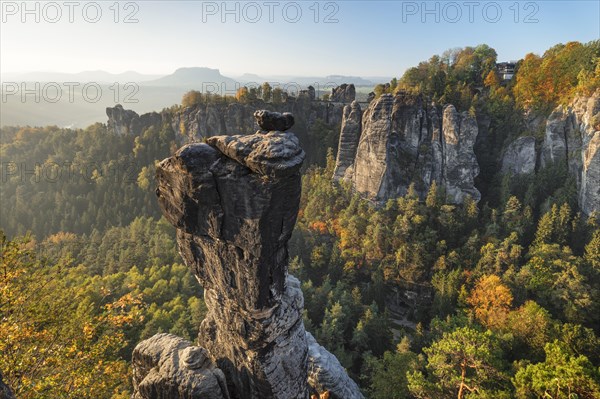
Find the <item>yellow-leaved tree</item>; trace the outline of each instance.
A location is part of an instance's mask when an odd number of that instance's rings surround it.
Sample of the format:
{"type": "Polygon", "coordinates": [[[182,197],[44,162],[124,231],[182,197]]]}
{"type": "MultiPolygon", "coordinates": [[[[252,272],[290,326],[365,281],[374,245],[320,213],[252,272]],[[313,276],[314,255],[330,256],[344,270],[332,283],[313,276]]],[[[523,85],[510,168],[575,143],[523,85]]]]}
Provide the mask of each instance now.
{"type": "Polygon", "coordinates": [[[509,288],[503,284],[500,278],[495,275],[487,275],[478,280],[468,300],[473,309],[476,319],[485,326],[489,328],[501,328],[505,323],[512,305],[513,297],[509,288]]]}
{"type": "Polygon", "coordinates": [[[122,359],[120,353],[126,345],[125,328],[140,322],[140,299],[129,295],[113,299],[109,292],[92,292],[88,279],[81,278],[83,274],[65,260],[53,263],[41,257],[34,241],[30,239],[9,240],[0,230],[0,373],[19,399],[39,398],[94,399],[102,398],[123,399],[128,397],[130,374],[126,360],[122,359]]]}

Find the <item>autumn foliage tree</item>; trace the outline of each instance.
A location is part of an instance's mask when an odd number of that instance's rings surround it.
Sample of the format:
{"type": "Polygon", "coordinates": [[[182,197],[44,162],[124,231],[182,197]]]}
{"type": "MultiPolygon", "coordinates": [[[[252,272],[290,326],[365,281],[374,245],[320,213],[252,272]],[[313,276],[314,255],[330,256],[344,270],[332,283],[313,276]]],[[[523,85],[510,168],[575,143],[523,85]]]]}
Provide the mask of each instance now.
{"type": "Polygon", "coordinates": [[[600,54],[600,39],[586,44],[575,42],[557,45],[546,51],[542,57],[534,54],[527,54],[520,64],[516,77],[516,83],[514,87],[514,94],[517,102],[525,108],[548,111],[559,104],[568,104],[579,90],[588,95],[600,87],[600,82],[595,74],[599,70],[598,65],[600,54]]]}
{"type": "Polygon", "coordinates": [[[139,298],[129,295],[112,299],[108,291],[95,303],[86,293],[86,287],[75,284],[70,275],[68,262],[48,263],[36,253],[34,244],[31,240],[10,241],[0,232],[0,369],[5,381],[19,399],[50,398],[65,398],[69,399],[126,398],[130,377],[127,361],[120,359],[120,352],[126,345],[125,332],[127,327],[139,322],[139,298]],[[97,308],[97,312],[90,312],[90,308],[97,308]]]}
{"type": "Polygon", "coordinates": [[[201,92],[195,90],[191,90],[183,95],[181,103],[183,107],[190,107],[201,103],[203,99],[203,96],[201,92]]]}
{"type": "Polygon", "coordinates": [[[468,302],[472,307],[476,319],[488,328],[497,328],[504,325],[512,304],[513,298],[511,291],[506,285],[504,285],[499,277],[495,275],[489,275],[481,278],[477,283],[469,298],[468,302]]]}
{"type": "Polygon", "coordinates": [[[248,102],[250,97],[249,91],[248,87],[244,86],[238,89],[235,96],[236,100],[243,103],[248,102]]]}

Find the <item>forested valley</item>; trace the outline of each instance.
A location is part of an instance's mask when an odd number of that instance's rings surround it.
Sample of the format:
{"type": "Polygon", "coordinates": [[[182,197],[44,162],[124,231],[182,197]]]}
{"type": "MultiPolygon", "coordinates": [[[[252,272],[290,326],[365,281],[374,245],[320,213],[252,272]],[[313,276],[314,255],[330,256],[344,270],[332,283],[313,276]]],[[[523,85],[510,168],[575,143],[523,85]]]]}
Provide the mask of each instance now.
{"type": "MultiPolygon", "coordinates": [[[[562,161],[527,176],[501,174],[498,165],[505,144],[526,133],[541,141],[545,131],[527,131],[526,118],[546,118],[556,106],[569,104],[577,95],[591,95],[600,89],[600,42],[558,44],[540,56],[531,53],[518,63],[512,80],[502,81],[496,69],[496,52],[486,45],[450,50],[423,62],[390,83],[373,88],[375,96],[402,91],[419,94],[439,104],[448,104],[490,120],[490,140],[476,143],[481,172],[476,183],[483,196],[478,203],[467,197],[462,204],[447,203],[444,190],[433,184],[423,199],[412,189],[404,196],[378,205],[364,199],[345,183],[332,180],[337,146],[307,156],[315,161],[303,167],[301,208],[290,244],[290,272],[301,280],[305,301],[304,326],[336,356],[369,399],[413,398],[600,398],[600,215],[580,212],[575,181],[562,161]]],[[[138,136],[118,135],[99,123],[77,130],[55,127],[2,127],[0,138],[1,179],[0,236],[0,373],[19,398],[128,398],[131,393],[131,353],[136,343],[159,332],[170,332],[193,341],[206,311],[201,288],[177,253],[175,229],[161,216],[155,196],[154,168],[157,162],[171,155],[179,147],[171,125],[148,129],[138,136]]],[[[331,133],[321,123],[309,134],[314,141],[331,133]]],[[[261,99],[243,97],[227,100],[262,103],[261,99]]]]}

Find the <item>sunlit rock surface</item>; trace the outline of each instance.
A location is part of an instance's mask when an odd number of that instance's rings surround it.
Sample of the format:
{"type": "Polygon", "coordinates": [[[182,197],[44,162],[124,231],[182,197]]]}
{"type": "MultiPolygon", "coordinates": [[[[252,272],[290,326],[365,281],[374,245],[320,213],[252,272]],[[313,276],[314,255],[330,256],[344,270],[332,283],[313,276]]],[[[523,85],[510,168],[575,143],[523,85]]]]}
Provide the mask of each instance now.
{"type": "Polygon", "coordinates": [[[502,159],[502,164],[501,169],[502,173],[509,173],[515,175],[531,174],[535,172],[536,160],[535,138],[531,136],[525,136],[517,139],[509,144],[505,150],[502,159]]]}
{"type": "Polygon", "coordinates": [[[170,334],[158,334],[137,345],[133,353],[132,364],[134,372],[134,393],[131,399],[157,399],[161,398],[180,399],[230,399],[223,372],[215,366],[205,349],[193,345],[188,341],[170,334]]]}
{"type": "Polygon", "coordinates": [[[600,92],[596,92],[592,97],[578,97],[568,106],[560,106],[555,109],[547,120],[544,141],[542,146],[541,163],[543,167],[555,162],[565,162],[570,174],[576,178],[578,190],[579,205],[585,215],[600,210],[600,134],[598,128],[600,124],[600,92]]]}
{"type": "MultiPolygon", "coordinates": [[[[240,399],[309,398],[309,374],[309,364],[314,364],[302,319],[304,301],[299,281],[288,273],[288,242],[295,224],[300,202],[301,179],[300,171],[305,155],[293,133],[278,131],[260,131],[252,135],[210,137],[206,143],[189,144],[181,148],[174,156],[163,161],[157,167],[157,197],[164,215],[177,229],[177,237],[180,253],[203,287],[208,311],[199,331],[197,352],[208,356],[212,363],[206,363],[214,376],[223,371],[228,396],[240,399]]],[[[354,392],[352,397],[361,397],[357,387],[336,361],[319,362],[322,370],[316,391],[336,390],[342,392],[354,392]],[[344,381],[344,389],[340,391],[340,381],[344,381]]],[[[161,347],[156,343],[145,341],[138,345],[134,358],[136,399],[155,398],[142,389],[142,383],[147,380],[147,362],[141,361],[144,347],[161,347]]],[[[183,381],[183,390],[190,386],[189,372],[183,379],[177,367],[159,368],[159,375],[172,375],[171,381],[183,381]]],[[[269,123],[289,122],[289,116],[270,114],[269,123]]],[[[171,387],[161,386],[168,378],[158,379],[156,391],[165,392],[171,387]]],[[[263,125],[268,114],[258,112],[256,116],[263,125]]],[[[151,340],[165,339],[155,336],[151,340]]],[[[312,352],[321,356],[322,351],[312,352]]]]}
{"type": "Polygon", "coordinates": [[[477,202],[481,197],[473,182],[480,170],[473,149],[478,130],[475,118],[466,112],[459,113],[452,105],[446,106],[442,113],[435,104],[427,103],[422,96],[400,93],[396,95],[385,94],[372,101],[362,115],[360,131],[355,127],[360,119],[356,114],[358,110],[350,108],[345,113],[338,158],[334,178],[351,181],[355,189],[371,200],[382,201],[404,195],[412,184],[417,192],[423,197],[433,182],[444,187],[450,202],[460,203],[467,194],[477,202]],[[350,155],[355,152],[354,159],[350,162],[350,155]],[[353,147],[359,142],[355,151],[353,147]]]}

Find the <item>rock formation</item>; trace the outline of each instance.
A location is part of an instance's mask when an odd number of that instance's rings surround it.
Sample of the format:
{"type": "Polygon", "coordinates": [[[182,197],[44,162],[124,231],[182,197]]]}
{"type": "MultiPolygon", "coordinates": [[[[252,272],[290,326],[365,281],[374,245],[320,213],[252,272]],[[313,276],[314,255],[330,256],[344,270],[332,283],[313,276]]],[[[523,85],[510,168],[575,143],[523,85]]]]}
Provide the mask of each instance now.
{"type": "Polygon", "coordinates": [[[147,128],[151,126],[161,127],[162,119],[161,115],[155,112],[146,113],[141,116],[134,111],[130,110],[125,110],[122,105],[118,104],[114,108],[106,107],[106,113],[109,119],[107,125],[109,130],[113,131],[119,135],[139,135],[147,128]]]}
{"type": "MultiPolygon", "coordinates": [[[[239,134],[252,134],[258,129],[253,114],[257,106],[253,104],[219,102],[215,101],[177,109],[165,110],[160,113],[153,112],[140,115],[130,110],[126,110],[120,105],[106,109],[108,119],[107,126],[110,131],[119,134],[139,135],[151,127],[160,129],[165,125],[171,126],[180,145],[200,141],[210,136],[230,134],[232,132],[239,134]]],[[[288,112],[293,113],[298,123],[304,128],[295,132],[304,145],[309,145],[309,132],[319,119],[333,128],[341,123],[343,104],[327,102],[310,101],[310,90],[307,95],[296,98],[290,97],[281,104],[264,103],[259,100],[255,101],[263,108],[282,113],[288,112]]]]}
{"type": "MultiPolygon", "coordinates": [[[[307,398],[309,393],[309,364],[322,364],[318,390],[334,389],[338,392],[354,392],[352,397],[361,398],[358,388],[330,358],[328,352],[318,351],[319,357],[328,361],[310,360],[308,338],[302,321],[303,299],[299,281],[288,273],[288,241],[294,227],[299,207],[301,183],[299,171],[305,156],[295,135],[279,131],[258,132],[252,136],[211,136],[206,143],[189,144],[180,149],[174,156],[163,161],[157,167],[157,196],[164,215],[177,229],[177,239],[180,253],[203,287],[205,300],[208,311],[199,331],[199,348],[170,336],[156,336],[139,344],[134,358],[136,399],[161,398],[154,392],[170,392],[176,384],[179,393],[202,389],[217,393],[217,384],[221,389],[219,398],[228,393],[232,399],[307,398]],[[186,371],[181,359],[186,352],[192,351],[198,358],[198,368],[186,371]],[[220,369],[225,376],[227,391],[221,387],[220,369]],[[205,378],[211,389],[196,381],[197,377],[205,378]],[[205,352],[211,360],[203,361],[205,352]],[[146,392],[142,386],[152,386],[146,392]]],[[[287,126],[289,116],[257,112],[261,125],[287,126]]],[[[189,398],[181,394],[172,398],[189,398]]]]}
{"type": "Polygon", "coordinates": [[[576,178],[577,182],[580,209],[587,215],[600,209],[600,92],[596,92],[592,97],[578,97],[568,106],[558,106],[548,118],[541,155],[541,163],[542,167],[555,162],[565,162],[570,174],[576,178]]]}
{"type": "Polygon", "coordinates": [[[516,175],[530,174],[535,172],[536,160],[535,138],[531,136],[523,136],[510,143],[506,148],[502,157],[502,161],[501,172],[516,175]]]}
{"type": "Polygon", "coordinates": [[[267,110],[259,110],[254,113],[254,117],[255,117],[260,128],[264,131],[284,131],[288,130],[293,126],[294,122],[294,116],[290,113],[285,113],[281,114],[276,112],[272,112],[267,110]]]}
{"type": "Polygon", "coordinates": [[[354,84],[342,84],[338,86],[331,89],[331,93],[329,99],[331,102],[335,102],[350,103],[355,100],[356,92],[354,84]]]}
{"type": "Polygon", "coordinates": [[[480,171],[472,148],[478,133],[476,119],[465,112],[459,114],[453,106],[446,106],[441,117],[437,106],[428,103],[420,96],[401,93],[395,96],[385,94],[371,102],[363,114],[360,132],[355,133],[354,127],[359,119],[356,115],[352,115],[352,107],[344,113],[344,122],[335,173],[335,178],[343,178],[351,181],[355,189],[374,201],[382,201],[404,195],[412,183],[419,194],[424,196],[433,181],[444,187],[451,202],[460,203],[466,194],[478,202],[480,194],[474,185],[474,179],[480,171]],[[350,166],[349,156],[354,151],[356,154],[350,166]],[[355,135],[359,137],[357,148],[353,150],[357,141],[355,135]]]}
{"type": "MultiPolygon", "coordinates": [[[[577,183],[579,207],[583,213],[589,214],[600,209],[600,91],[589,97],[577,97],[567,106],[562,105],[557,107],[545,121],[544,139],[540,151],[536,152],[534,137],[521,137],[508,144],[502,158],[502,173],[523,174],[535,173],[535,167],[539,157],[539,168],[543,168],[556,163],[563,163],[568,170],[569,174],[575,178],[577,183]]],[[[544,123],[540,115],[526,114],[527,130],[532,131],[543,129],[544,123]]]]}
{"type": "Polygon", "coordinates": [[[335,172],[334,177],[338,179],[344,178],[348,172],[349,177],[352,173],[352,168],[360,138],[362,118],[362,111],[358,102],[354,101],[351,104],[344,107],[338,149],[335,172]]]}
{"type": "Polygon", "coordinates": [[[188,341],[170,334],[158,334],[139,344],[134,351],[132,361],[134,373],[133,378],[135,390],[131,399],[160,398],[214,399],[230,399],[223,372],[217,368],[209,357],[205,349],[193,345],[188,341]]]}
{"type": "Polygon", "coordinates": [[[318,392],[323,392],[328,391],[331,398],[338,399],[364,399],[359,389],[355,382],[349,378],[345,370],[336,357],[319,344],[311,334],[307,332],[306,336],[308,344],[308,360],[309,358],[308,376],[309,384],[318,392]]]}
{"type": "Polygon", "coordinates": [[[303,96],[304,96],[310,101],[314,101],[316,98],[316,91],[314,87],[312,86],[308,86],[307,89],[301,90],[299,92],[298,96],[299,98],[303,96]]]}
{"type": "Polygon", "coordinates": [[[480,200],[481,196],[474,184],[474,179],[479,173],[479,168],[473,148],[478,132],[477,120],[467,112],[458,113],[453,105],[448,105],[444,108],[442,126],[442,155],[443,159],[442,178],[442,183],[446,190],[447,196],[451,202],[460,203],[467,194],[476,201],[480,200]]]}

